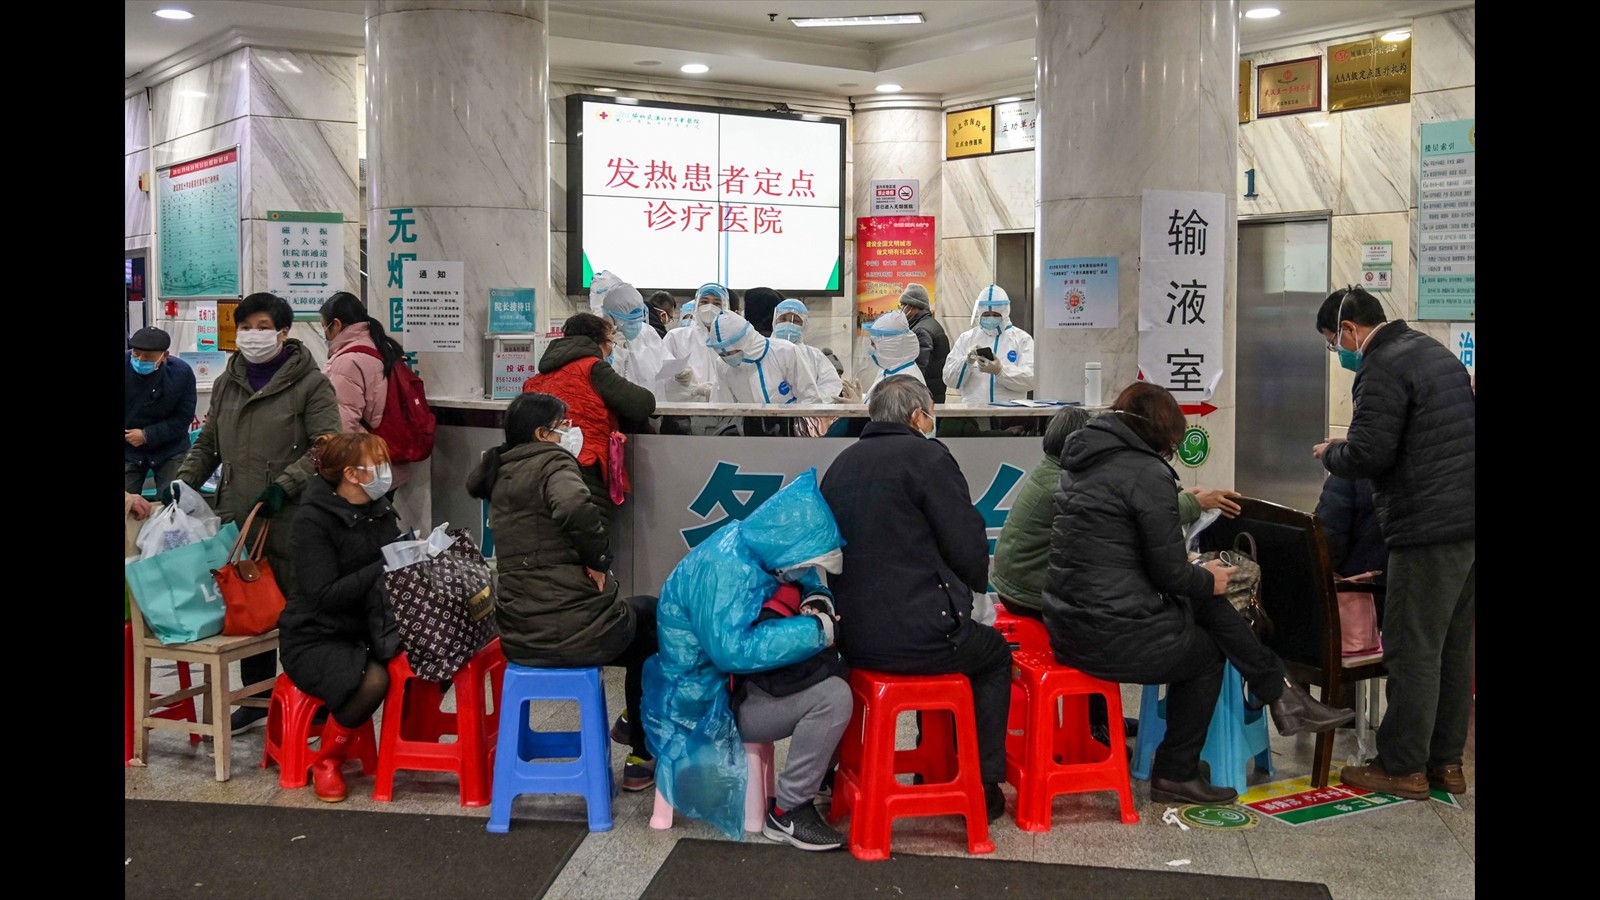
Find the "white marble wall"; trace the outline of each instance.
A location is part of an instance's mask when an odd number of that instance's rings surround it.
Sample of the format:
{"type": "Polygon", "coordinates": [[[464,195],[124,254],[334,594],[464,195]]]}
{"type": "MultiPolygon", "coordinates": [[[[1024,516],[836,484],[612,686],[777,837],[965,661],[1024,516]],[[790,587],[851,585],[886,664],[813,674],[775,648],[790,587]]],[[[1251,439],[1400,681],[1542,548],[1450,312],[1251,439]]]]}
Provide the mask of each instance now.
{"type": "MultiPolygon", "coordinates": [[[[344,289],[359,291],[359,209],[356,181],[358,171],[354,57],[251,47],[240,49],[149,89],[149,116],[143,116],[144,94],[127,100],[129,246],[149,246],[154,228],[151,194],[140,194],[135,186],[139,166],[155,169],[234,147],[240,149],[241,294],[268,289],[266,254],[267,210],[334,211],[344,216],[344,289]],[[142,140],[148,149],[134,150],[142,140]]],[[[193,301],[178,301],[174,318],[163,316],[164,304],[152,303],[152,319],[174,333],[175,350],[195,348],[193,301]]],[[[314,325],[300,322],[291,330],[319,355],[323,350],[314,325]]],[[[151,256],[148,283],[159,284],[158,255],[151,256]]]]}
{"type": "MultiPolygon", "coordinates": [[[[464,398],[484,396],[487,364],[487,300],[489,288],[532,286],[547,303],[546,285],[551,259],[549,150],[547,140],[548,42],[547,9],[543,0],[521,4],[474,2],[444,5],[408,0],[376,0],[366,5],[366,73],[368,194],[369,302],[386,317],[389,298],[400,294],[387,275],[391,251],[417,254],[420,260],[458,261],[464,264],[464,351],[419,353],[417,359],[431,396],[464,398]],[[399,250],[388,242],[390,209],[409,208],[416,240],[399,250]]],[[[357,135],[351,130],[352,157],[357,135]]]]}
{"type": "Polygon", "coordinates": [[[150,147],[150,122],[147,93],[141,92],[125,100],[125,250],[149,247],[153,230],[151,192],[139,188],[140,175],[153,176],[150,147]]]}

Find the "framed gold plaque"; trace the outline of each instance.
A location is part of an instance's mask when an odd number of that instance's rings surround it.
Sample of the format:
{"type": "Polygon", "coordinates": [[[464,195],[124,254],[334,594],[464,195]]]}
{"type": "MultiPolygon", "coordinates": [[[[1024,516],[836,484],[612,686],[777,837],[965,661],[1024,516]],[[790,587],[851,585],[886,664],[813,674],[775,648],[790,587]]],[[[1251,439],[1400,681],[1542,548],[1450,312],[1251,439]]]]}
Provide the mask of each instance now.
{"type": "Polygon", "coordinates": [[[1409,36],[1400,41],[1388,42],[1375,37],[1329,46],[1327,53],[1328,65],[1328,108],[1329,112],[1408,102],[1411,95],[1411,40],[1409,36]]]}
{"type": "Polygon", "coordinates": [[[947,126],[946,159],[956,159],[993,153],[993,105],[978,108],[946,113],[947,126]]]}
{"type": "Polygon", "coordinates": [[[1250,102],[1251,90],[1252,63],[1248,60],[1240,60],[1239,67],[1239,86],[1238,90],[1239,108],[1239,124],[1244,124],[1251,121],[1251,106],[1250,102]]]}
{"type": "Polygon", "coordinates": [[[1321,57],[1310,57],[1285,62],[1258,66],[1256,70],[1256,114],[1257,118],[1321,111],[1321,57]]]}

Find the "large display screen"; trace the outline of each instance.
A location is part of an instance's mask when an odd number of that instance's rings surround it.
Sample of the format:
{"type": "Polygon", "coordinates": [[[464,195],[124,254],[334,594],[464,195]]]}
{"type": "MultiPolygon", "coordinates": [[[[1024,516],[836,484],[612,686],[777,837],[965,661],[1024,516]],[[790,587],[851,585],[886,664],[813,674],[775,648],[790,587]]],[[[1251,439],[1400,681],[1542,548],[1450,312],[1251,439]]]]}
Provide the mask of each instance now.
{"type": "Polygon", "coordinates": [[[757,112],[574,95],[568,96],[568,293],[586,292],[596,271],[611,270],[643,290],[689,291],[712,280],[740,291],[763,285],[791,295],[838,295],[842,293],[844,120],[819,116],[757,112]]]}

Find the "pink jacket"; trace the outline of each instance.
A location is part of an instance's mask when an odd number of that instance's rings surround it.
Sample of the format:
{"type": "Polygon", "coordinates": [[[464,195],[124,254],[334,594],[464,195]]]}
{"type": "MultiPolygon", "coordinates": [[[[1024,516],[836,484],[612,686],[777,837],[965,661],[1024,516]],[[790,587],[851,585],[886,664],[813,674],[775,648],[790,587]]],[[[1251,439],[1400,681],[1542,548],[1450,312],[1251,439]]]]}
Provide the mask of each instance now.
{"type": "Polygon", "coordinates": [[[356,345],[376,349],[368,324],[363,322],[348,326],[332,341],[324,371],[334,387],[338,402],[342,429],[347,432],[364,431],[359,422],[363,419],[374,428],[381,423],[387,395],[387,380],[383,374],[382,359],[363,352],[351,352],[356,345]]]}

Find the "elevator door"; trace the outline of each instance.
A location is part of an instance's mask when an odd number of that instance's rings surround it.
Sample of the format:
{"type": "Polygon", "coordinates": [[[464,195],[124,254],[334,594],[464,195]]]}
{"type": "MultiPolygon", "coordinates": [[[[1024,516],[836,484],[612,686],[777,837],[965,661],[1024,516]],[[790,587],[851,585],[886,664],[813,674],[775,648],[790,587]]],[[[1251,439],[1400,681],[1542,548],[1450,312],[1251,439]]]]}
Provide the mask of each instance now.
{"type": "Polygon", "coordinates": [[[1034,231],[1021,232],[1003,232],[995,234],[995,283],[1003,289],[1010,300],[1010,317],[1012,324],[1033,335],[1032,297],[1034,248],[1034,231]]]}
{"type": "Polygon", "coordinates": [[[1248,496],[1307,511],[1313,510],[1321,490],[1323,471],[1311,448],[1327,436],[1328,359],[1324,344],[1314,329],[1316,312],[1328,292],[1330,240],[1328,219],[1320,219],[1239,224],[1238,309],[1236,338],[1237,434],[1236,489],[1248,496]]]}

